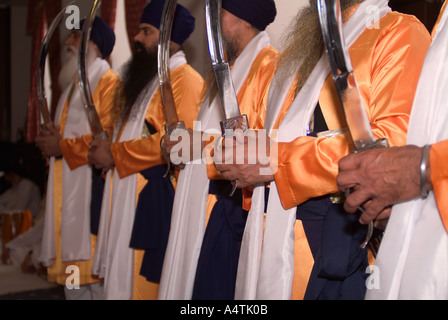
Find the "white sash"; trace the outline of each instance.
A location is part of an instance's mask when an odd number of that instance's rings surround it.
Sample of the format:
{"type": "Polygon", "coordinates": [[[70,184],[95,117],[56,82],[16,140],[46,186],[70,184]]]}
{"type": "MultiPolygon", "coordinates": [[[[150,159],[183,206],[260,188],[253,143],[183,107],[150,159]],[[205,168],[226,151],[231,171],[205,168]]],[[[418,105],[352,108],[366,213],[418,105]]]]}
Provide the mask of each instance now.
{"type": "MultiPolygon", "coordinates": [[[[430,192],[426,200],[420,198],[394,206],[375,264],[379,271],[379,288],[374,286],[367,292],[366,299],[448,299],[448,239],[447,232],[443,225],[435,200],[434,193],[430,192]]],[[[448,110],[447,106],[448,96],[448,64],[446,60],[448,53],[448,12],[445,11],[439,25],[437,33],[427,54],[416,93],[410,120],[407,143],[413,145],[421,146],[438,142],[448,138],[448,110]]]]}
{"type": "MultiPolygon", "coordinates": [[[[209,183],[206,165],[204,160],[201,164],[193,163],[187,164],[185,169],[180,173],[174,201],[170,234],[163,267],[159,291],[159,300],[191,300],[197,264],[205,229],[207,196],[209,189],[209,183]]],[[[238,92],[248,76],[252,64],[260,52],[271,43],[266,32],[261,32],[250,42],[232,67],[231,72],[236,91],[238,92]]],[[[203,104],[198,116],[201,128],[195,129],[209,132],[220,133],[220,121],[224,120],[224,115],[219,97],[215,98],[211,104],[207,101],[203,104]]]]}
{"type": "MultiPolygon", "coordinates": [[[[112,300],[132,300],[134,269],[134,250],[129,245],[133,226],[136,207],[136,199],[137,173],[121,179],[115,169],[107,174],[104,191],[96,250],[92,268],[92,273],[104,279],[104,298],[112,300]]],[[[130,141],[141,137],[146,113],[152,99],[158,87],[158,79],[156,76],[141,97],[138,112],[133,113],[125,123],[125,126],[118,142],[130,141]]],[[[174,70],[187,62],[183,51],[177,53],[170,58],[170,69],[174,70]]],[[[120,128],[116,128],[114,138],[115,139],[120,128]]]]}
{"type": "MultiPolygon", "coordinates": [[[[89,165],[82,166],[74,170],[70,170],[64,158],[63,160],[62,179],[61,237],[62,255],[62,261],[82,261],[91,259],[90,226],[91,173],[91,169],[89,165]]],[[[54,223],[55,212],[54,203],[54,158],[50,158],[49,179],[48,177],[44,234],[42,245],[41,260],[45,266],[51,266],[51,260],[56,258],[54,223]]],[[[75,86],[69,104],[63,136],[64,139],[71,139],[92,133],[79,87],[75,86]]],[[[93,92],[101,78],[110,68],[107,62],[98,58],[89,68],[89,82],[93,92]]],[[[59,101],[55,117],[58,124],[72,86],[69,86],[63,93],[59,101]]]]}
{"type": "MultiPolygon", "coordinates": [[[[263,238],[264,196],[264,185],[258,185],[255,189],[243,239],[238,270],[235,299],[291,299],[294,268],[294,226],[296,219],[296,208],[285,210],[281,203],[275,182],[271,182],[266,219],[266,224],[263,238]]],[[[322,87],[330,71],[327,55],[323,55],[294,101],[279,128],[278,135],[278,142],[290,142],[298,137],[306,135],[306,130],[319,98],[322,87]]],[[[362,32],[366,29],[368,20],[367,9],[371,4],[380,9],[380,18],[390,11],[387,0],[366,0],[357,9],[344,26],[344,35],[347,46],[351,46],[362,32]]],[[[290,77],[288,85],[279,81],[276,75],[270,90],[268,101],[266,124],[266,129],[271,130],[283,104],[284,99],[294,77],[290,77]]]]}

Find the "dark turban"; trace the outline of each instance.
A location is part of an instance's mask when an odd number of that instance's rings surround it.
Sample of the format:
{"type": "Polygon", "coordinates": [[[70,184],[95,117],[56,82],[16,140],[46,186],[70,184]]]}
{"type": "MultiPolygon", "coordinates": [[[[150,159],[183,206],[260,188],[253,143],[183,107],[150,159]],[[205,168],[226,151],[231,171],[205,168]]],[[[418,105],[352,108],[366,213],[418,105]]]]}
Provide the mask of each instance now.
{"type": "Polygon", "coordinates": [[[249,23],[253,26],[261,31],[264,31],[268,25],[272,23],[275,19],[277,12],[274,0],[222,0],[222,8],[228,11],[239,18],[249,23]]]}
{"type": "MultiPolygon", "coordinates": [[[[173,24],[171,38],[172,41],[180,45],[182,45],[190,36],[194,30],[195,26],[195,19],[188,10],[182,5],[178,4],[176,8],[173,24]]],[[[165,0],[152,0],[144,9],[141,19],[140,23],[146,23],[151,25],[158,29],[160,28],[161,18],[163,12],[163,8],[165,0]]]]}
{"type": "MultiPolygon", "coordinates": [[[[115,43],[116,39],[114,31],[99,17],[97,15],[92,25],[91,35],[90,36],[90,40],[94,42],[98,47],[102,55],[103,59],[107,58],[112,53],[115,43]]],[[[82,29],[86,19],[82,20],[80,25],[82,29]]]]}

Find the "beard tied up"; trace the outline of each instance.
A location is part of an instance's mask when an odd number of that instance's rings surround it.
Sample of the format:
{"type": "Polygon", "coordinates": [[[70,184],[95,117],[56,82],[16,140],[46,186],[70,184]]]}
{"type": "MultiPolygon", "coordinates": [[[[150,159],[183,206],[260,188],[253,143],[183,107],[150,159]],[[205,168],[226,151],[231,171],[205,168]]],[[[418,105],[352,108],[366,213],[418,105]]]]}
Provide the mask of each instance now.
{"type": "MultiPolygon", "coordinates": [[[[298,81],[296,93],[300,91],[318,62],[324,53],[324,42],[318,16],[317,5],[317,0],[310,0],[309,5],[300,11],[290,28],[290,32],[285,35],[282,39],[283,46],[285,49],[282,53],[279,62],[279,69],[285,78],[294,74],[298,74],[298,81]],[[295,68],[290,66],[296,66],[295,68]]],[[[341,0],[340,2],[343,15],[343,19],[346,19],[347,9],[365,0],[341,0]]]]}

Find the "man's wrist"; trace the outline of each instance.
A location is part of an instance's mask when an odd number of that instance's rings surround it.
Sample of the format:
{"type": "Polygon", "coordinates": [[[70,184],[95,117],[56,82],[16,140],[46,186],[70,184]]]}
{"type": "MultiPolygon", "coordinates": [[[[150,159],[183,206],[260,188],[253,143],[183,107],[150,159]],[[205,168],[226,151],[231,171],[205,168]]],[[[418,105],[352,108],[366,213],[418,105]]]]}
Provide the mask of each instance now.
{"type": "Polygon", "coordinates": [[[427,197],[428,193],[431,189],[430,169],[430,165],[429,156],[431,145],[425,145],[422,149],[422,153],[420,165],[420,180],[421,192],[421,196],[424,200],[427,197]]]}

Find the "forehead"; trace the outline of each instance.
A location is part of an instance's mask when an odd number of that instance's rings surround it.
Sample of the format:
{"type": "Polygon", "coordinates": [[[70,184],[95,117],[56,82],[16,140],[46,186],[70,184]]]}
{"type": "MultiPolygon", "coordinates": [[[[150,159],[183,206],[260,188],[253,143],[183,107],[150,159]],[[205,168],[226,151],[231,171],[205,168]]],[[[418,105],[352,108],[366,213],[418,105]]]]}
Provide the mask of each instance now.
{"type": "Polygon", "coordinates": [[[222,13],[221,14],[222,18],[236,20],[240,20],[239,18],[230,12],[225,9],[222,9],[222,13]]]}
{"type": "Polygon", "coordinates": [[[148,31],[158,31],[158,29],[152,25],[147,23],[141,23],[139,26],[139,30],[148,31]]]}
{"type": "Polygon", "coordinates": [[[81,37],[82,33],[81,30],[73,29],[72,29],[69,34],[68,37],[73,37],[78,38],[76,37],[81,37]]]}

